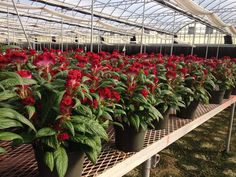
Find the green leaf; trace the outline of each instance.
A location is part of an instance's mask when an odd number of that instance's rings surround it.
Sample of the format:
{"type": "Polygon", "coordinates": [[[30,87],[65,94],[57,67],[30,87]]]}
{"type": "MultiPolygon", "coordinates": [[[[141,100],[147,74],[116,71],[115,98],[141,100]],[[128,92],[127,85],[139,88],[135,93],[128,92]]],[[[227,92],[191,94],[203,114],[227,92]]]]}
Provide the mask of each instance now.
{"type": "Polygon", "coordinates": [[[28,113],[29,117],[29,119],[31,119],[35,113],[35,107],[33,106],[27,106],[25,107],[28,113]]]}
{"type": "Polygon", "coordinates": [[[2,101],[15,97],[19,96],[14,92],[6,90],[7,91],[0,92],[0,101],[2,101]]]}
{"type": "Polygon", "coordinates": [[[37,138],[42,137],[55,135],[56,133],[57,132],[53,129],[48,127],[44,128],[43,128],[38,131],[36,135],[37,138]]]}
{"type": "Polygon", "coordinates": [[[140,119],[138,115],[134,115],[130,117],[130,122],[133,127],[138,131],[139,131],[140,121],[140,119]]]}
{"type": "Polygon", "coordinates": [[[0,140],[7,141],[11,141],[15,139],[21,139],[23,138],[19,135],[11,132],[0,132],[0,140]]]}
{"type": "Polygon", "coordinates": [[[107,112],[103,111],[101,117],[103,117],[108,120],[113,120],[111,115],[107,112]]]}
{"type": "Polygon", "coordinates": [[[66,151],[63,147],[60,147],[54,152],[55,164],[59,177],[64,177],[66,173],[68,166],[68,157],[66,151]]]}
{"type": "Polygon", "coordinates": [[[65,121],[63,125],[65,129],[69,130],[69,132],[73,135],[71,136],[75,136],[75,132],[73,124],[69,121],[66,121],[66,123],[65,121]]]}
{"type": "Polygon", "coordinates": [[[0,147],[0,154],[6,153],[6,150],[4,148],[0,147]]]}
{"type": "Polygon", "coordinates": [[[44,143],[48,146],[54,149],[57,149],[59,145],[58,141],[56,136],[52,136],[48,137],[44,137],[46,138],[42,139],[43,143],[44,143]]]}
{"type": "Polygon", "coordinates": [[[33,124],[27,119],[22,115],[14,110],[9,108],[0,108],[0,118],[4,118],[4,117],[13,119],[17,120],[22,123],[28,126],[33,130],[36,132],[36,130],[33,124]]]}
{"type": "Polygon", "coordinates": [[[84,77],[83,75],[82,80],[83,83],[89,80],[91,80],[89,77],[85,76],[84,77]]]}
{"type": "Polygon", "coordinates": [[[47,166],[48,166],[51,171],[52,172],[54,168],[54,156],[52,152],[45,152],[44,157],[44,161],[47,166]]]}
{"type": "Polygon", "coordinates": [[[96,164],[97,159],[98,155],[98,152],[95,150],[91,148],[87,150],[86,153],[86,154],[90,161],[94,164],[96,164]]]}
{"type": "Polygon", "coordinates": [[[13,127],[22,127],[22,124],[16,120],[7,118],[0,118],[0,129],[5,129],[13,127]]]}

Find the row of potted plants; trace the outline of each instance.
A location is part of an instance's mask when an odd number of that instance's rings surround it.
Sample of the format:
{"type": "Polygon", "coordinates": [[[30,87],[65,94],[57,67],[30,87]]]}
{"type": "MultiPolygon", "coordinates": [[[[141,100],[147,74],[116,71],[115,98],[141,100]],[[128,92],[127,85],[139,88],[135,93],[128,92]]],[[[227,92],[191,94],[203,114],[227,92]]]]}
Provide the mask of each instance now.
{"type": "MultiPolygon", "coordinates": [[[[109,137],[106,132],[108,126],[114,125],[115,132],[116,146],[119,150],[128,151],[139,151],[143,146],[145,131],[149,129],[162,129],[172,108],[176,109],[179,117],[191,119],[194,115],[194,111],[199,103],[207,104],[210,97],[211,103],[221,103],[215,97],[216,91],[223,95],[226,90],[229,94],[235,85],[236,66],[235,60],[227,57],[219,60],[213,59],[206,60],[193,56],[163,56],[159,54],[140,54],[133,56],[125,56],[116,51],[112,53],[102,52],[97,54],[89,52],[85,53],[80,49],[73,51],[45,50],[41,53],[34,50],[26,50],[12,49],[0,54],[0,140],[11,141],[13,147],[28,143],[33,145],[39,169],[40,175],[44,177],[48,176],[71,177],[80,176],[84,154],[95,164],[101,150],[103,141],[108,141],[109,137]],[[190,116],[185,114],[192,109],[190,116]]],[[[5,153],[5,149],[0,146],[0,153],[5,153]]]]}

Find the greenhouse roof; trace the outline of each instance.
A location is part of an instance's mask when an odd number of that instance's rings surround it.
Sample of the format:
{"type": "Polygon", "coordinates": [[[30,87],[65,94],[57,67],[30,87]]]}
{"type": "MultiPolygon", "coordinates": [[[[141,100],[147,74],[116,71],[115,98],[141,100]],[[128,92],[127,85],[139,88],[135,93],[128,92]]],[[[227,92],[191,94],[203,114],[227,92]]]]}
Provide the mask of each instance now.
{"type": "MultiPolygon", "coordinates": [[[[128,35],[141,34],[143,25],[145,33],[160,32],[158,33],[174,34],[183,27],[196,21],[212,27],[230,34],[236,34],[235,26],[236,22],[235,18],[236,14],[236,0],[184,0],[186,1],[178,0],[93,0],[94,3],[93,8],[94,20],[93,25],[95,32],[107,32],[112,34],[115,33],[128,35]]],[[[50,36],[60,35],[63,27],[63,32],[69,34],[83,35],[90,32],[91,26],[91,8],[92,0],[14,0],[27,34],[50,36]]],[[[0,22],[1,34],[7,33],[7,30],[13,30],[18,32],[22,32],[12,0],[0,0],[0,22]]]]}

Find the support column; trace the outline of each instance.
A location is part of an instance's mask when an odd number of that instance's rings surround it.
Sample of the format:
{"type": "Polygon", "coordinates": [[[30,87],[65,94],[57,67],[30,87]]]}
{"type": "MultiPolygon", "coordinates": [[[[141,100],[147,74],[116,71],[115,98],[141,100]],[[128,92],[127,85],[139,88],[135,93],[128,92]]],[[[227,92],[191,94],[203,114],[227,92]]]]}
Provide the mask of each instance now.
{"type": "Polygon", "coordinates": [[[9,25],[9,9],[7,6],[7,28],[8,32],[7,37],[7,44],[10,45],[10,38],[9,25]]]}
{"type": "Polygon", "coordinates": [[[150,177],[151,163],[151,158],[149,159],[143,163],[142,170],[142,177],[150,177]]]}
{"type": "Polygon", "coordinates": [[[176,12],[174,12],[174,17],[173,24],[172,37],[172,43],[171,47],[170,56],[174,55],[173,54],[174,42],[174,34],[175,24],[176,12]]]}
{"type": "Polygon", "coordinates": [[[90,38],[91,36],[90,41],[90,52],[93,52],[93,25],[94,11],[94,0],[91,0],[91,34],[90,38]]]}
{"type": "Polygon", "coordinates": [[[234,117],[235,109],[235,105],[236,103],[233,103],[231,111],[231,117],[228,130],[227,146],[226,150],[227,154],[230,150],[230,144],[232,132],[234,117]]]}
{"type": "Polygon", "coordinates": [[[140,53],[143,53],[143,42],[144,28],[144,21],[145,13],[145,9],[146,1],[144,0],[143,10],[142,19],[142,27],[141,38],[141,42],[140,53]]]}
{"type": "Polygon", "coordinates": [[[192,44],[191,51],[191,55],[193,55],[194,50],[194,46],[196,33],[196,20],[194,26],[194,31],[192,44]]]}
{"type": "Polygon", "coordinates": [[[30,41],[27,34],[26,33],[25,29],[21,20],[18,10],[14,1],[15,0],[12,0],[13,5],[18,17],[18,19],[22,28],[23,31],[26,39],[28,43],[28,47],[31,48],[32,48],[30,41]]]}
{"type": "Polygon", "coordinates": [[[207,44],[205,56],[205,59],[207,59],[209,47],[210,38],[210,34],[208,34],[207,44]]]}
{"type": "MultiPolygon", "coordinates": [[[[61,51],[65,50],[64,49],[63,46],[64,48],[63,43],[63,19],[61,17],[61,51]]],[[[63,10],[62,11],[63,13],[63,10]]]]}
{"type": "Polygon", "coordinates": [[[217,60],[219,57],[219,55],[220,45],[222,37],[219,32],[219,35],[217,36],[219,36],[217,49],[216,56],[217,60]]]}

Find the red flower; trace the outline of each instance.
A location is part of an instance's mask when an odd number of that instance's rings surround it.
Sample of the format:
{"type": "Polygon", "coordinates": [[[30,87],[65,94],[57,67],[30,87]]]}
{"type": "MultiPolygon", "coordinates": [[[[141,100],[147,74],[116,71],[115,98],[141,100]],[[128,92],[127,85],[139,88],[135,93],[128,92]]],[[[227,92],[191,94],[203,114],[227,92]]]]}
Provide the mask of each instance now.
{"type": "Polygon", "coordinates": [[[98,107],[98,103],[97,99],[94,99],[93,102],[92,106],[93,104],[93,108],[97,109],[98,107]]]}
{"type": "Polygon", "coordinates": [[[166,66],[167,69],[170,69],[175,70],[176,68],[176,64],[172,62],[169,62],[166,66]]]}
{"type": "Polygon", "coordinates": [[[77,80],[81,78],[82,76],[81,71],[79,70],[70,70],[67,77],[69,79],[73,79],[77,80]]]}
{"type": "Polygon", "coordinates": [[[159,80],[156,76],[154,79],[154,83],[158,83],[159,80]]]}
{"type": "Polygon", "coordinates": [[[111,98],[112,96],[112,94],[110,88],[106,87],[101,89],[98,91],[100,97],[103,98],[111,98]]]}
{"type": "Polygon", "coordinates": [[[208,70],[206,69],[203,70],[203,71],[206,76],[208,74],[208,70]]]}
{"type": "Polygon", "coordinates": [[[28,70],[19,70],[21,71],[17,71],[17,75],[18,74],[23,78],[30,78],[28,79],[32,78],[32,75],[30,71],[28,70]]]}
{"type": "Polygon", "coordinates": [[[141,89],[141,94],[146,98],[147,97],[149,93],[148,90],[144,89],[142,91],[141,89]]]}
{"type": "Polygon", "coordinates": [[[172,70],[168,71],[167,70],[166,77],[169,79],[174,79],[178,76],[177,75],[175,71],[170,71],[172,70]]]}
{"type": "Polygon", "coordinates": [[[22,103],[25,105],[34,105],[35,103],[35,99],[32,97],[29,97],[22,99],[22,103]]]}
{"type": "Polygon", "coordinates": [[[72,106],[74,104],[73,101],[72,97],[70,95],[66,94],[63,96],[63,98],[61,102],[63,104],[67,106],[72,106]]]}
{"type": "Polygon", "coordinates": [[[39,67],[49,67],[50,65],[54,65],[56,62],[56,58],[55,54],[49,52],[45,52],[41,54],[42,55],[37,56],[33,62],[33,64],[39,67]]]}
{"type": "Polygon", "coordinates": [[[29,55],[33,56],[34,55],[36,54],[36,50],[32,49],[29,50],[29,55]]]}
{"type": "Polygon", "coordinates": [[[27,57],[25,53],[26,52],[18,51],[10,51],[10,52],[6,54],[6,57],[11,61],[9,62],[24,63],[27,61],[27,57]]]}
{"type": "Polygon", "coordinates": [[[67,133],[60,133],[59,135],[58,133],[57,139],[60,141],[64,141],[69,139],[70,137],[71,136],[67,133]]]}
{"type": "Polygon", "coordinates": [[[115,99],[118,103],[120,100],[120,94],[118,92],[114,91],[113,90],[112,95],[115,99]]]}
{"type": "Polygon", "coordinates": [[[188,69],[187,68],[184,68],[180,69],[181,74],[183,74],[183,76],[187,76],[186,75],[188,71],[188,69]]]}

